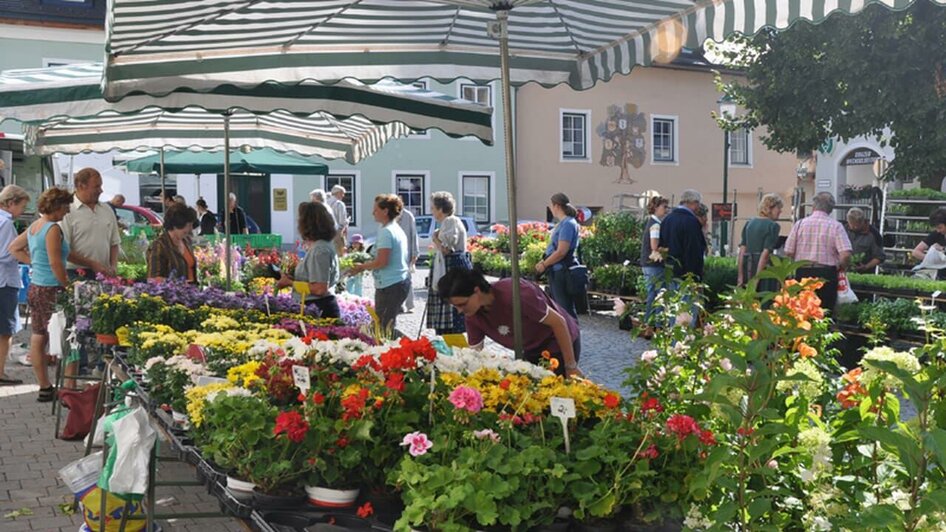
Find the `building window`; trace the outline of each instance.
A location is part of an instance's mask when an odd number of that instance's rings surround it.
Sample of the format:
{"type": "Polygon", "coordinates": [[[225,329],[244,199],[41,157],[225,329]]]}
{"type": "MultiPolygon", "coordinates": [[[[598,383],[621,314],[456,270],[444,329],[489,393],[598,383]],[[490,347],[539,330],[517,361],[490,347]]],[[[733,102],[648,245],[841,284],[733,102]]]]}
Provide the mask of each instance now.
{"type": "Polygon", "coordinates": [[[730,165],[740,165],[747,166],[752,164],[751,159],[751,137],[748,129],[740,129],[729,133],[730,155],[730,165]]]}
{"type": "Polygon", "coordinates": [[[677,136],[676,117],[652,116],[652,161],[659,163],[673,163],[677,162],[677,154],[676,143],[677,136]]]}
{"type": "Polygon", "coordinates": [[[425,188],[425,176],[417,174],[400,174],[395,176],[395,180],[396,194],[401,198],[405,209],[411,210],[414,215],[423,215],[426,195],[425,188]]]}
{"type": "Polygon", "coordinates": [[[561,124],[560,136],[561,140],[561,161],[580,161],[585,162],[590,161],[588,151],[590,143],[588,125],[590,121],[590,111],[574,111],[560,110],[561,124]]]}
{"type": "Polygon", "coordinates": [[[331,189],[336,185],[340,185],[346,189],[346,194],[343,200],[347,210],[350,226],[358,226],[356,194],[357,190],[357,182],[356,175],[352,174],[331,174],[326,176],[326,192],[330,193],[331,189]]]}
{"type": "MultiPolygon", "coordinates": [[[[424,129],[411,129],[411,134],[404,138],[411,139],[430,139],[431,137],[429,131],[424,129]]],[[[410,85],[424,90],[428,90],[429,86],[427,80],[416,80],[410,85]]]]}
{"type": "Polygon", "coordinates": [[[471,102],[486,106],[492,107],[491,87],[488,85],[482,85],[466,83],[460,83],[460,98],[471,102]]]}
{"type": "Polygon", "coordinates": [[[461,192],[462,200],[462,215],[473,218],[477,222],[490,223],[490,176],[486,175],[462,175],[462,188],[461,192]]]}

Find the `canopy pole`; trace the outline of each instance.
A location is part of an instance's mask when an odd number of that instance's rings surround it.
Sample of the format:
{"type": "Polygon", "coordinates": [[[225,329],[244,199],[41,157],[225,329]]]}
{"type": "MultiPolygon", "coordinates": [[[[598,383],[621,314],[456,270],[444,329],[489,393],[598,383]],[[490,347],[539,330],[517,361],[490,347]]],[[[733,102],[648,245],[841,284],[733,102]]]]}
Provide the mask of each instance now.
{"type": "Polygon", "coordinates": [[[162,213],[166,214],[164,206],[166,205],[165,200],[167,196],[165,185],[165,151],[163,145],[160,150],[159,166],[160,176],[160,180],[162,208],[162,213]]]}
{"type": "Polygon", "coordinates": [[[496,17],[499,24],[499,34],[501,69],[501,87],[503,111],[503,122],[507,184],[507,197],[510,225],[509,229],[512,288],[512,305],[513,327],[515,358],[520,359],[524,357],[520,286],[519,255],[517,203],[515,171],[515,157],[512,126],[513,122],[511,96],[508,38],[508,10],[496,10],[496,17]]]}
{"type": "Polygon", "coordinates": [[[228,111],[223,114],[224,134],[224,208],[225,218],[224,222],[225,230],[225,261],[226,291],[230,291],[232,278],[231,265],[232,261],[231,254],[231,230],[229,202],[231,184],[230,181],[230,161],[229,157],[230,147],[230,115],[228,111]]]}

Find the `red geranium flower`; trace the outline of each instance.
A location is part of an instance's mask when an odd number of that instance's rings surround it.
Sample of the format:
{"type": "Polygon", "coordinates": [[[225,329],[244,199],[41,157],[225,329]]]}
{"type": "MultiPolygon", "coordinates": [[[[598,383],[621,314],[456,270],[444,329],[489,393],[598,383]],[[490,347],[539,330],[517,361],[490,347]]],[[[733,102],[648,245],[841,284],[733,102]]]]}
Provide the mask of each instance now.
{"type": "Polygon", "coordinates": [[[275,435],[279,435],[285,433],[290,440],[295,443],[300,443],[304,438],[309,428],[308,424],[300,413],[295,411],[282,412],[277,415],[274,430],[275,435]]]}
{"type": "Polygon", "coordinates": [[[357,394],[353,394],[341,400],[341,405],[344,410],[342,417],[343,420],[347,421],[353,419],[360,419],[363,414],[362,410],[365,408],[366,402],[369,396],[369,391],[365,388],[361,388],[357,394]]]}
{"type": "Polygon", "coordinates": [[[367,518],[373,515],[374,511],[371,502],[367,502],[358,508],[356,514],[357,512],[358,517],[363,518],[367,518]]]}
{"type": "Polygon", "coordinates": [[[666,427],[669,432],[677,436],[678,440],[681,441],[691,434],[698,434],[700,430],[699,426],[692,417],[682,414],[675,414],[666,421],[666,427]]]}
{"type": "Polygon", "coordinates": [[[312,397],[312,399],[313,403],[317,405],[322,405],[323,404],[325,400],[325,396],[323,394],[319,392],[315,392],[312,397]]]}
{"type": "Polygon", "coordinates": [[[387,377],[385,382],[385,386],[389,389],[399,392],[403,391],[405,387],[404,378],[404,374],[399,372],[391,372],[387,377]]]}
{"type": "Polygon", "coordinates": [[[711,431],[707,429],[708,430],[701,430],[699,433],[699,439],[701,443],[708,446],[712,446],[717,444],[717,442],[714,435],[711,431]]]}
{"type": "Polygon", "coordinates": [[[648,459],[655,459],[660,455],[655,445],[651,444],[645,451],[641,452],[641,457],[648,459]]]}
{"type": "Polygon", "coordinates": [[[620,403],[620,397],[613,393],[607,393],[603,400],[605,408],[613,409],[618,407],[620,403]]]}
{"type": "Polygon", "coordinates": [[[650,397],[645,399],[642,403],[641,410],[644,414],[648,414],[652,411],[658,413],[664,410],[658,399],[654,397],[650,397]]]}

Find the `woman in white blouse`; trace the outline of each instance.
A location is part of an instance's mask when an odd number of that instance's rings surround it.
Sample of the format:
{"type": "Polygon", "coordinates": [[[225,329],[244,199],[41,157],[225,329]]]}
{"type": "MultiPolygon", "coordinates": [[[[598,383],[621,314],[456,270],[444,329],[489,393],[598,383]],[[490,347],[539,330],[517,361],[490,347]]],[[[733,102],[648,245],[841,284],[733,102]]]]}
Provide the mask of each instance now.
{"type": "Polygon", "coordinates": [[[431,194],[432,212],[439,226],[434,232],[432,242],[434,249],[428,293],[426,327],[435,329],[437,334],[452,334],[465,332],[464,316],[440,297],[436,290],[437,284],[446,272],[456,269],[472,270],[472,263],[466,249],[467,232],[462,220],[454,215],[455,200],[449,192],[442,191],[431,194]]]}

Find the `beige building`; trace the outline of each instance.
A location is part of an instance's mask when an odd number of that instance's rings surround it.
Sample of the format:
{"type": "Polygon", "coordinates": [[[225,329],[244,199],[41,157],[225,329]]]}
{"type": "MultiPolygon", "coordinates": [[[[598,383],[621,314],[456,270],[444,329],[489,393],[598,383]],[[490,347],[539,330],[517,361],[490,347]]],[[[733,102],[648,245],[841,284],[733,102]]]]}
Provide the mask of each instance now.
{"type": "MultiPolygon", "coordinates": [[[[638,195],[650,190],[675,200],[685,188],[699,189],[707,205],[722,201],[724,135],[710,114],[718,109],[719,94],[709,65],[699,58],[679,65],[634,69],[630,76],[618,76],[587,91],[575,91],[565,86],[548,89],[532,84],[520,89],[517,94],[517,175],[520,218],[545,220],[547,199],[557,191],[565,192],[576,205],[616,210],[622,202],[622,195],[638,195]]],[[[762,144],[759,131],[741,131],[732,135],[728,181],[731,201],[735,190],[739,218],[754,217],[760,195],[769,192],[779,192],[787,204],[782,217],[789,218],[798,164],[795,154],[770,152],[762,144]]],[[[623,197],[624,206],[636,203],[632,197],[623,197]]],[[[737,236],[743,223],[737,223],[737,236]]]]}

